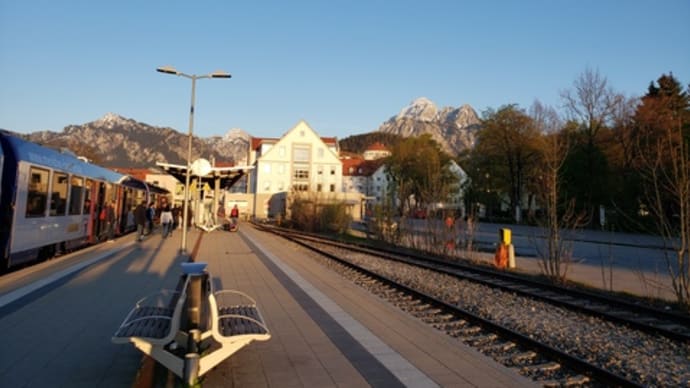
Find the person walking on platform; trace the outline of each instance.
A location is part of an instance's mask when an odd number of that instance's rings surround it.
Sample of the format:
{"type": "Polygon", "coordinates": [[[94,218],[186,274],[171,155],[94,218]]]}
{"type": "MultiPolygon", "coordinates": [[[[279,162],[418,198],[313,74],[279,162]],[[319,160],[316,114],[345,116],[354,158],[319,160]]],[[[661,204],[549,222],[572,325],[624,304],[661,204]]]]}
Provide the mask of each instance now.
{"type": "Polygon", "coordinates": [[[154,221],[155,213],[154,202],[150,202],[146,210],[146,222],[148,230],[147,234],[152,234],[154,230],[154,221]]]}
{"type": "Polygon", "coordinates": [[[145,205],[145,202],[141,202],[134,210],[134,216],[137,229],[137,241],[142,241],[143,239],[145,229],[147,221],[147,209],[145,205]]]}
{"type": "Polygon", "coordinates": [[[178,228],[180,224],[180,216],[181,210],[179,206],[180,205],[175,205],[171,210],[173,218],[173,225],[172,229],[174,230],[178,228]]]}
{"type": "Polygon", "coordinates": [[[161,211],[160,220],[162,227],[162,237],[164,238],[168,237],[168,235],[172,236],[173,218],[172,212],[169,205],[165,205],[161,211]]]}

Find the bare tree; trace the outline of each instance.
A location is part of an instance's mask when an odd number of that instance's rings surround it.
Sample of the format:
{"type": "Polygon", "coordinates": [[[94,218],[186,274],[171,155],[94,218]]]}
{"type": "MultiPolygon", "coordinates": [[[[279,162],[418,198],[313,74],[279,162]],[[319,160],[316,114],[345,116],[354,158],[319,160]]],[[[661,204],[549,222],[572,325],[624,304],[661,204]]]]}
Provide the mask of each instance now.
{"type": "Polygon", "coordinates": [[[598,71],[587,68],[573,83],[573,88],[560,92],[569,121],[578,122],[578,142],[572,146],[572,156],[580,159],[581,167],[572,170],[569,179],[570,187],[580,194],[575,197],[579,202],[579,207],[593,215],[599,206],[608,202],[609,196],[606,189],[608,180],[606,161],[602,157],[603,152],[598,142],[599,136],[603,129],[611,126],[616,112],[624,98],[610,87],[606,78],[600,75],[598,71]]]}
{"type": "Polygon", "coordinates": [[[539,180],[537,196],[544,210],[544,217],[539,219],[544,230],[543,243],[535,243],[540,261],[539,265],[545,275],[555,280],[562,282],[566,280],[572,253],[572,240],[564,239],[563,231],[571,231],[582,227],[586,221],[585,215],[576,211],[573,200],[565,200],[560,197],[561,171],[569,150],[568,138],[560,133],[562,122],[554,109],[543,105],[536,100],[530,111],[536,127],[541,132],[541,152],[540,165],[542,173],[539,180]]]}
{"type": "Polygon", "coordinates": [[[590,144],[593,144],[598,132],[613,119],[623,97],[619,94],[616,94],[608,84],[607,79],[599,74],[598,70],[594,70],[587,68],[573,83],[573,89],[562,91],[561,96],[564,102],[565,107],[569,115],[568,119],[580,122],[590,144]]]}
{"type": "Polygon", "coordinates": [[[650,84],[649,93],[642,99],[642,103],[637,110],[636,121],[640,129],[638,159],[641,172],[645,181],[646,206],[656,222],[658,233],[662,236],[670,254],[666,256],[666,264],[668,272],[671,277],[673,290],[679,303],[690,308],[690,96],[671,75],[664,75],[658,79],[659,87],[650,84]]]}

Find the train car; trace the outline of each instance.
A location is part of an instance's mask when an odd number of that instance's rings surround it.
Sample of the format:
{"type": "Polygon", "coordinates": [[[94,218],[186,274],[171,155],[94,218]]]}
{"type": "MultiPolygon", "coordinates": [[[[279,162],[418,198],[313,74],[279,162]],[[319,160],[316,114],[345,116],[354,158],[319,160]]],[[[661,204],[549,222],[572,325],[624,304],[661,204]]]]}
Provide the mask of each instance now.
{"type": "MultiPolygon", "coordinates": [[[[24,263],[51,258],[57,253],[104,239],[105,223],[98,216],[106,204],[114,204],[118,215],[117,223],[122,226],[125,201],[132,201],[137,197],[147,197],[147,189],[130,187],[136,183],[131,183],[128,191],[124,182],[133,182],[132,178],[84,161],[71,154],[51,149],[26,141],[7,133],[0,132],[3,160],[1,173],[2,187],[0,194],[0,251],[2,255],[1,269],[5,270],[24,263]]],[[[117,232],[125,231],[120,227],[117,232]]]]}

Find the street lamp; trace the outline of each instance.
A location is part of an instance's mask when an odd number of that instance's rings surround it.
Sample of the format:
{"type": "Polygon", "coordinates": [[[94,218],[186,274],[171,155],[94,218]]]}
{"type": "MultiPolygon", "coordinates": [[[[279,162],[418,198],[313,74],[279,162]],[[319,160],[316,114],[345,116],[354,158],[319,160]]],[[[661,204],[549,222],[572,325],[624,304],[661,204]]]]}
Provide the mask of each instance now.
{"type": "Polygon", "coordinates": [[[188,143],[187,162],[183,208],[183,219],[182,238],[180,248],[180,254],[187,254],[187,229],[189,205],[189,195],[190,177],[192,150],[194,113],[195,93],[195,85],[197,79],[210,78],[232,78],[229,73],[222,71],[218,71],[208,74],[199,76],[186,74],[178,71],[173,66],[164,66],[156,69],[158,72],[180,76],[191,79],[192,83],[191,99],[188,134],[188,143]]]}

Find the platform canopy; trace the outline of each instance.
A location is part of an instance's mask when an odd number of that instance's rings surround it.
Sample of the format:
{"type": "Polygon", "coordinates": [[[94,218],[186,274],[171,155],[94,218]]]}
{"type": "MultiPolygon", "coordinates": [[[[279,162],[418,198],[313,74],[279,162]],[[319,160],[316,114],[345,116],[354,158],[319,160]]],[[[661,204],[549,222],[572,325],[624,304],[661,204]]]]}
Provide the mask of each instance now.
{"type": "MultiPolygon", "coordinates": [[[[215,182],[220,181],[219,188],[227,188],[232,186],[250,170],[254,168],[253,166],[243,166],[221,167],[210,166],[200,169],[193,164],[190,170],[190,175],[195,181],[198,177],[202,182],[203,185],[208,183],[211,187],[215,187],[215,182]]],[[[187,166],[160,162],[156,162],[157,166],[161,168],[167,173],[173,176],[179,181],[184,184],[186,179],[187,166]]]]}

